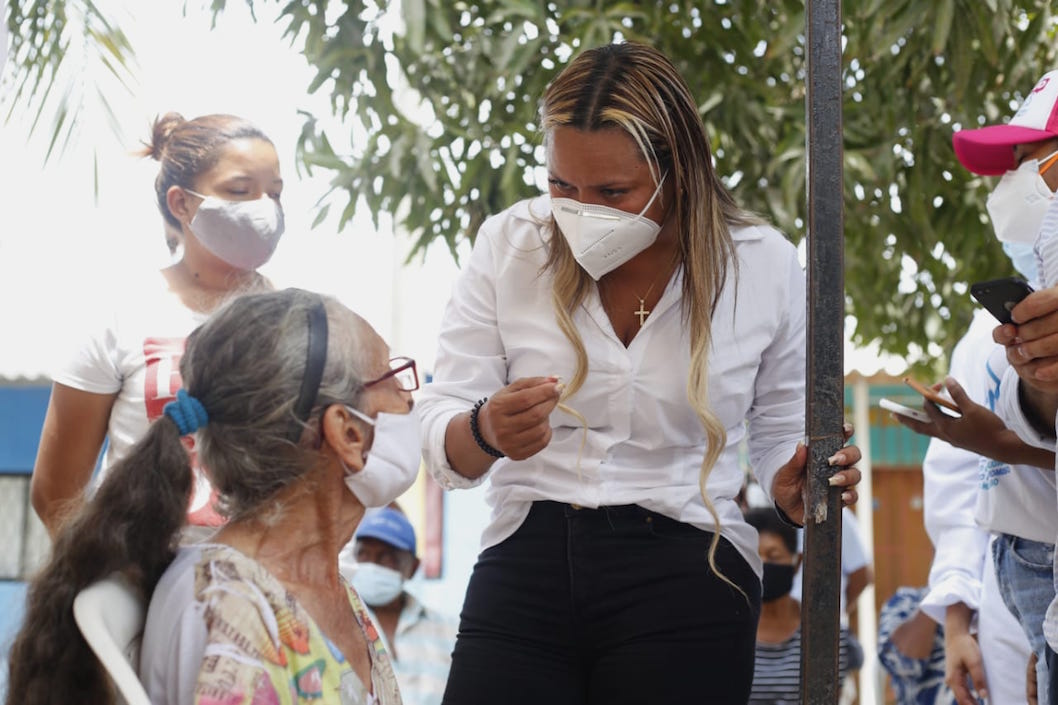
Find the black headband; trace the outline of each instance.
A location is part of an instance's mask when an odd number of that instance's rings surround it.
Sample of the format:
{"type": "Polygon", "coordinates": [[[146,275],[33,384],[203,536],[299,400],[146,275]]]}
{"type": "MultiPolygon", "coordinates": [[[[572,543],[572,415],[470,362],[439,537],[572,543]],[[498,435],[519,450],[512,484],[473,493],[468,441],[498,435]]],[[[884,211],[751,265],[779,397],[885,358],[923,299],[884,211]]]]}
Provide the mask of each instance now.
{"type": "Polygon", "coordinates": [[[325,365],[328,340],[328,326],[325,306],[322,298],[317,298],[316,302],[308,311],[308,339],[305,371],[298,397],[294,407],[294,413],[297,420],[290,439],[296,443],[300,438],[303,428],[303,424],[307,422],[310,414],[315,405],[325,365]]]}

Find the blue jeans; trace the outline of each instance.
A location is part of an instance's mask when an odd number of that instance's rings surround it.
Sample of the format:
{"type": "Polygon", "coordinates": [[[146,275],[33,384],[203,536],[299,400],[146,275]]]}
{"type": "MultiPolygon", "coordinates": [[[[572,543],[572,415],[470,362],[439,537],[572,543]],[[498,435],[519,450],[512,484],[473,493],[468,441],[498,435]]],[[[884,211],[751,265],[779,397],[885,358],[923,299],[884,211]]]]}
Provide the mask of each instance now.
{"type": "Polygon", "coordinates": [[[1049,675],[1046,652],[1046,643],[1043,632],[1043,621],[1048,606],[1055,595],[1053,572],[1054,544],[1038,542],[1002,533],[993,543],[993,555],[1000,592],[1007,607],[1021,625],[1037,658],[1038,703],[1048,703],[1049,675]]]}
{"type": "Polygon", "coordinates": [[[727,704],[747,702],[752,681],[761,583],[747,562],[725,538],[719,542],[715,563],[736,588],[717,577],[706,560],[712,534],[634,505],[584,509],[538,500],[514,535],[481,553],[469,583],[443,702],[447,705],[669,705],[687,702],[727,704]]]}
{"type": "Polygon", "coordinates": [[[1047,663],[1050,675],[1049,682],[1049,694],[1051,697],[1050,701],[1038,700],[1036,701],[1042,705],[1056,705],[1054,700],[1058,695],[1058,683],[1055,683],[1056,678],[1058,678],[1058,655],[1048,645],[1046,649],[1047,663]]]}

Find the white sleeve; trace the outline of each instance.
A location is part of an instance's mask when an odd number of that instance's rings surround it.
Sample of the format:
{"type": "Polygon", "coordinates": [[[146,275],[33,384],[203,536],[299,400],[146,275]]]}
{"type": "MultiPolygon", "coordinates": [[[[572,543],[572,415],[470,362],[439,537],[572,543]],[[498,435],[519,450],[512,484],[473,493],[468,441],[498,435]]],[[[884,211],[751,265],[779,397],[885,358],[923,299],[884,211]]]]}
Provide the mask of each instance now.
{"type": "Polygon", "coordinates": [[[489,233],[496,233],[505,219],[500,216],[488,220],[482,225],[466,267],[457,280],[443,316],[439,337],[439,347],[432,381],[424,386],[417,402],[422,422],[423,436],[423,457],[428,470],[441,486],[447,489],[472,487],[482,483],[488,473],[476,479],[469,479],[456,472],[448,462],[445,446],[445,436],[448,424],[456,415],[470,410],[479,399],[493,394],[507,384],[507,366],[506,353],[497,323],[495,279],[495,267],[489,233]]]}
{"type": "Polygon", "coordinates": [[[943,624],[946,608],[961,601],[974,610],[979,608],[983,572],[989,538],[988,532],[976,524],[974,517],[979,469],[979,456],[935,439],[930,442],[923,465],[924,485],[924,509],[926,530],[934,546],[934,555],[929,574],[929,591],[919,607],[937,622],[943,624]]]}
{"type": "Polygon", "coordinates": [[[152,596],[146,622],[139,667],[140,676],[152,703],[156,705],[183,705],[192,703],[208,639],[204,605],[194,599],[194,561],[184,559],[174,576],[164,576],[152,596]]]}
{"type": "Polygon", "coordinates": [[[847,575],[869,565],[870,557],[859,530],[857,517],[850,508],[844,507],[842,511],[843,522],[842,527],[842,544],[841,551],[842,573],[847,575]]]}
{"type": "MultiPolygon", "coordinates": [[[[942,625],[947,606],[961,602],[977,611],[980,601],[984,562],[990,535],[974,520],[979,472],[979,456],[934,438],[929,444],[923,463],[924,503],[924,525],[935,549],[929,575],[929,591],[919,607],[928,615],[942,625]]],[[[950,375],[959,380],[971,398],[980,403],[987,404],[986,361],[995,344],[990,337],[996,322],[983,309],[975,315],[970,327],[953,351],[950,375]]]]}
{"type": "Polygon", "coordinates": [[[70,337],[74,340],[73,352],[53,374],[54,381],[72,388],[99,394],[112,394],[121,390],[123,377],[118,360],[116,322],[110,308],[93,310],[79,323],[70,325],[70,337]]]}
{"type": "Polygon", "coordinates": [[[793,455],[798,442],[805,438],[806,314],[806,281],[794,249],[789,247],[786,260],[785,314],[772,342],[763,353],[755,383],[755,394],[753,404],[748,414],[749,433],[748,448],[750,463],[761,487],[772,501],[772,484],[778,471],[793,455]]]}
{"type": "Polygon", "coordinates": [[[181,705],[194,703],[195,691],[208,639],[203,605],[196,602],[184,610],[173,632],[171,648],[168,655],[168,665],[166,670],[169,675],[167,685],[170,692],[176,695],[175,702],[181,705]]]}

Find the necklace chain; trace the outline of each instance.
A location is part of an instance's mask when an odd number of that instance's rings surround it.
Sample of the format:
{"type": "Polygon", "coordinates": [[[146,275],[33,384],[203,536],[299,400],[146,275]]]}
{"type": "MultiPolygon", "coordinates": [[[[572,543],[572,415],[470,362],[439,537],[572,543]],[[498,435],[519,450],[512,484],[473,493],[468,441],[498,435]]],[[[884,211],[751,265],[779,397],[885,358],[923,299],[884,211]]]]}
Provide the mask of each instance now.
{"type": "Polygon", "coordinates": [[[667,266],[659,269],[643,296],[640,296],[633,291],[632,293],[639,299],[639,308],[632,314],[638,316],[640,328],[644,325],[645,320],[653,311],[645,309],[645,301],[664,273],[668,272],[671,277],[671,266],[667,266]]]}
{"type": "Polygon", "coordinates": [[[639,308],[632,314],[639,317],[639,324],[641,328],[644,324],[645,320],[649,315],[653,311],[645,309],[645,300],[650,294],[658,280],[658,276],[655,276],[655,278],[651,283],[645,294],[641,297],[636,295],[639,300],[639,308]]]}
{"type": "Polygon", "coordinates": [[[652,312],[645,307],[645,302],[662,276],[667,273],[670,277],[673,270],[671,262],[670,265],[659,269],[650,284],[643,296],[639,296],[634,290],[630,292],[638,299],[639,303],[638,309],[631,312],[639,318],[639,326],[642,327],[646,319],[652,312]]]}

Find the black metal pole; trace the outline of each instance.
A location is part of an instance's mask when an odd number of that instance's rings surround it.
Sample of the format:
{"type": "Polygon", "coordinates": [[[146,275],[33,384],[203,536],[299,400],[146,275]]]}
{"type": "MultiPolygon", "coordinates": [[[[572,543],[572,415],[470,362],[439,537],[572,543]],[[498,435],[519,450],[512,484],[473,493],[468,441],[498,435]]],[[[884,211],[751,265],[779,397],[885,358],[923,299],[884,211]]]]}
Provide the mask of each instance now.
{"type": "Polygon", "coordinates": [[[843,273],[843,167],[841,18],[840,0],[806,0],[807,86],[806,92],[808,220],[808,328],[806,421],[809,443],[809,473],[805,496],[806,506],[802,603],[801,703],[813,705],[834,705],[838,699],[838,644],[840,609],[841,492],[827,483],[834,470],[827,461],[844,443],[842,430],[844,413],[843,348],[844,296],[843,273]]]}

